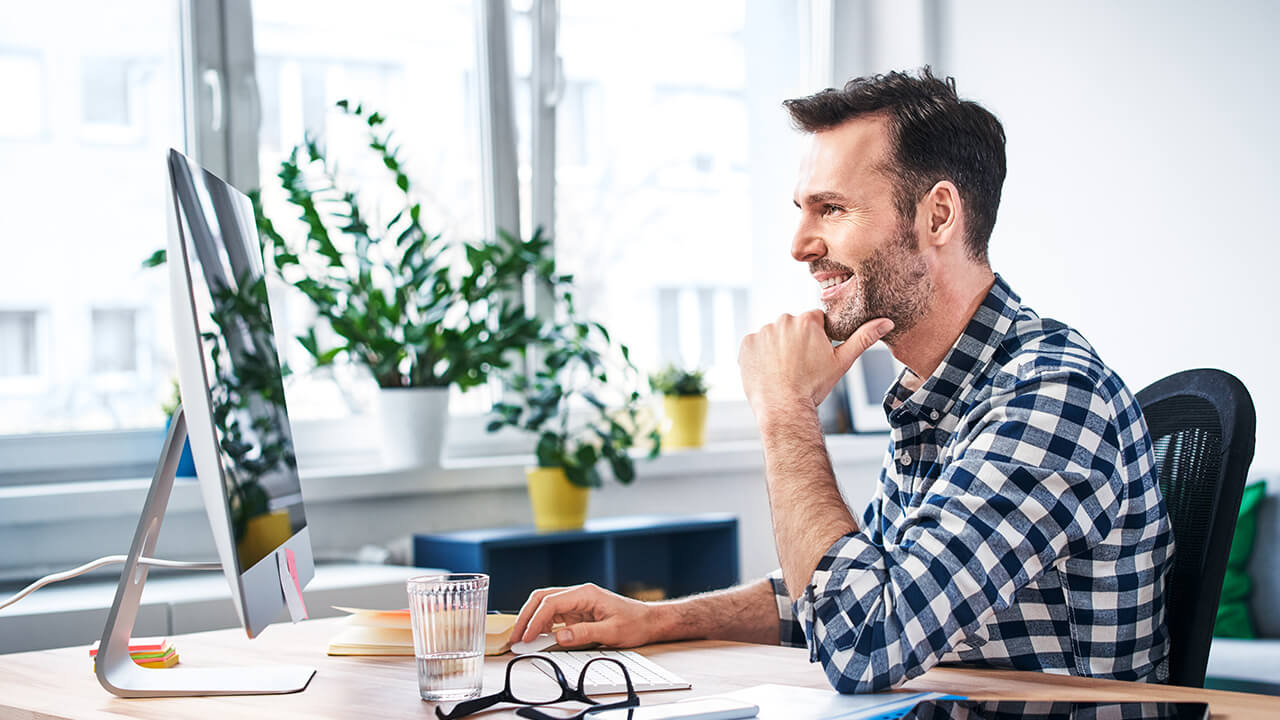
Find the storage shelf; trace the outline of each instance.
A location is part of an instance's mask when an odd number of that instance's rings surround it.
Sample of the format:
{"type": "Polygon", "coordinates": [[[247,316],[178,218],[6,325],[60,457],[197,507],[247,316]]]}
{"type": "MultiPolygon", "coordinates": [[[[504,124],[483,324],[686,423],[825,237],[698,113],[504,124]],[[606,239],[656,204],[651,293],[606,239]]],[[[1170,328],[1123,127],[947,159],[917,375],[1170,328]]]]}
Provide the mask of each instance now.
{"type": "Polygon", "coordinates": [[[490,575],[490,609],[516,612],[535,588],[592,582],[619,593],[637,588],[662,591],[669,598],[731,586],[739,581],[737,517],[723,512],[681,516],[653,515],[608,518],[588,521],[582,530],[540,533],[531,527],[500,528],[414,535],[414,565],[449,568],[452,572],[480,572],[490,575]]]}

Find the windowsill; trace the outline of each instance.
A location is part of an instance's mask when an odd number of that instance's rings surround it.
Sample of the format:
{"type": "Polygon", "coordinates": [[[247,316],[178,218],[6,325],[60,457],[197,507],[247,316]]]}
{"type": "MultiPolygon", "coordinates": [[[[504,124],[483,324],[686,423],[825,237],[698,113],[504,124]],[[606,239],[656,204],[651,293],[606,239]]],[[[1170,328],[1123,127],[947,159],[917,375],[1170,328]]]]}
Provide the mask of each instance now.
{"type": "MultiPolygon", "coordinates": [[[[344,466],[324,469],[304,468],[300,471],[304,496],[308,504],[439,493],[455,493],[524,487],[524,468],[533,463],[532,455],[513,455],[447,460],[442,468],[403,468],[344,466]]],[[[143,504],[151,478],[128,479],[23,485],[0,488],[0,527],[108,517],[136,516],[143,504]]],[[[668,451],[653,461],[637,460],[638,482],[677,477],[683,478],[758,471],[764,468],[761,446],[757,440],[716,443],[696,450],[668,451]]],[[[828,436],[827,443],[833,465],[880,459],[887,442],[884,434],[828,436]]],[[[197,483],[190,481],[176,482],[167,507],[169,512],[200,511],[204,505],[197,483]]]]}

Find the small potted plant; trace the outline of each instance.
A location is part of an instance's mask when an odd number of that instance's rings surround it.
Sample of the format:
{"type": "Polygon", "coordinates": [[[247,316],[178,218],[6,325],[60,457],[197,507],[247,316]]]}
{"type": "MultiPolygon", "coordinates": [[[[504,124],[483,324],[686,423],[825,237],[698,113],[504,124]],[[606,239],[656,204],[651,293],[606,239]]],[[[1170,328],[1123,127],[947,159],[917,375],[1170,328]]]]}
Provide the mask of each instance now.
{"type": "Polygon", "coordinates": [[[531,346],[530,361],[504,374],[511,397],[493,405],[488,430],[493,433],[508,425],[536,435],[536,466],[525,469],[536,528],[542,532],[581,528],[585,521],[589,489],[603,485],[603,467],[620,483],[630,484],[637,474],[630,452],[644,437],[650,444],[648,458],[657,457],[661,444],[657,428],[646,429],[639,385],[639,373],[630,360],[628,347],[613,342],[605,326],[577,318],[572,304],[571,277],[554,274],[554,260],[547,259],[543,278],[556,298],[564,320],[544,325],[538,342],[531,346]]]}
{"type": "Polygon", "coordinates": [[[376,403],[383,427],[384,460],[392,465],[438,465],[448,411],[449,386],[467,389],[485,383],[491,370],[505,368],[524,345],[538,338],[541,321],[526,315],[521,301],[524,276],[534,273],[549,244],[538,234],[526,242],[504,235],[489,243],[450,243],[425,229],[412,185],[381,114],[343,100],[337,108],[367,124],[368,146],[392,175],[405,204],[389,221],[374,223],[353,190],[345,189],[320,143],[308,137],[283,161],[278,175],[289,203],[297,209],[306,233],[303,241],[289,240],[264,213],[260,193],[251,193],[264,248],[285,281],[308,298],[337,342],[324,342],[313,327],[298,338],[319,368],[344,359],[367,367],[380,388],[376,403]]]}
{"type": "Polygon", "coordinates": [[[662,395],[665,415],[663,434],[664,445],[669,448],[696,448],[705,445],[705,431],[708,407],[705,372],[700,370],[684,370],[672,364],[649,377],[652,390],[662,395]]]}

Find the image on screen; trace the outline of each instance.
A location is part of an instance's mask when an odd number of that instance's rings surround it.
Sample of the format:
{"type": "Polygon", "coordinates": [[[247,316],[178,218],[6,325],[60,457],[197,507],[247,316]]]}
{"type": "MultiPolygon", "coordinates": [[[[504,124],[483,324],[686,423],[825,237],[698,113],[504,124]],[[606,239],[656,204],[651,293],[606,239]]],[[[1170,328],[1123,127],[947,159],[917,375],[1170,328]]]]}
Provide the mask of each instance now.
{"type": "Polygon", "coordinates": [[[268,302],[262,251],[250,199],[213,175],[182,157],[172,168],[198,328],[223,490],[227,499],[239,572],[244,573],[305,526],[300,482],[286,405],[273,324],[268,302]]]}

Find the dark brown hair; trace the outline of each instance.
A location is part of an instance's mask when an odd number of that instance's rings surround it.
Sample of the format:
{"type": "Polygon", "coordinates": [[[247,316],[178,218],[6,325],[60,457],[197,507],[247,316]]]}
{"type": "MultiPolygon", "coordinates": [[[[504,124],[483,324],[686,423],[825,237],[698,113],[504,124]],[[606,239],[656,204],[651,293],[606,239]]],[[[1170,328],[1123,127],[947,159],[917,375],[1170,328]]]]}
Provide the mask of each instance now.
{"type": "Polygon", "coordinates": [[[966,209],[966,247],[972,260],[987,263],[987,245],[996,220],[1003,182],[1006,174],[1005,135],[999,120],[979,104],[958,98],[953,78],[937,79],[927,65],[916,74],[897,72],[851,79],[842,89],[828,89],[812,95],[783,102],[798,130],[812,133],[830,129],[854,118],[876,114],[887,117],[894,153],[886,169],[895,185],[895,203],[899,214],[905,221],[913,218],[917,202],[941,179],[955,183],[966,209]]]}

